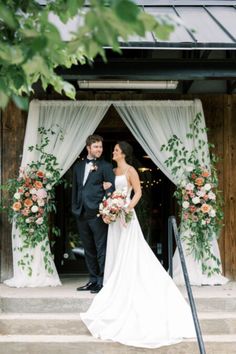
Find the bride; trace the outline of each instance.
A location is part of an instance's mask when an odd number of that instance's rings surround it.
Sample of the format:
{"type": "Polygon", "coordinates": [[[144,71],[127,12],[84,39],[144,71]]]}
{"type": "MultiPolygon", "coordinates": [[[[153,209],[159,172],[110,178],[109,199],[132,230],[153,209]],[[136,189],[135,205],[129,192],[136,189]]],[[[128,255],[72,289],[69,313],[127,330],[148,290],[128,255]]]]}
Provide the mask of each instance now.
{"type": "MultiPolygon", "coordinates": [[[[118,342],[138,347],[155,348],[180,342],[184,338],[196,337],[190,308],[174,283],[162,266],[144,239],[136,214],[133,212],[132,220],[125,226],[118,220],[109,225],[104,280],[104,286],[96,296],[87,312],[80,314],[82,320],[94,337],[118,342]]],[[[115,183],[116,189],[126,190],[128,196],[127,201],[127,212],[133,209],[141,197],[141,186],[137,171],[128,163],[132,152],[132,147],[125,141],[117,143],[113,152],[113,160],[117,163],[115,183]],[[134,193],[132,199],[130,196],[132,189],[134,193]]],[[[104,188],[107,188],[106,182],[104,188]]]]}

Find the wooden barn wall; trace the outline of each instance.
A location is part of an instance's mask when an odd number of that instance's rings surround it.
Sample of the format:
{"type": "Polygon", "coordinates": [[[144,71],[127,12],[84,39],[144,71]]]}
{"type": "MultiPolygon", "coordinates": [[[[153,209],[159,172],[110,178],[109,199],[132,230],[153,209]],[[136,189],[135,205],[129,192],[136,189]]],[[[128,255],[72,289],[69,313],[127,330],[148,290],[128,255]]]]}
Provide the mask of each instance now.
{"type": "MultiPolygon", "coordinates": [[[[212,95],[208,94],[200,95],[184,95],[184,96],[169,94],[135,94],[123,91],[114,93],[84,93],[79,95],[77,99],[98,100],[132,100],[184,99],[190,99],[199,98],[202,102],[207,126],[209,130],[208,134],[210,142],[215,144],[215,153],[220,157],[220,161],[218,165],[220,188],[223,192],[224,200],[225,226],[220,237],[219,242],[224,272],[226,276],[236,279],[236,239],[235,235],[236,223],[236,151],[236,95],[212,95]]],[[[22,150],[26,119],[26,113],[21,112],[11,103],[6,110],[2,112],[1,123],[1,173],[2,183],[8,178],[15,175],[19,165],[20,157],[22,150]]],[[[11,275],[12,265],[10,226],[3,215],[1,218],[1,233],[2,235],[0,243],[1,251],[1,279],[3,280],[7,278],[11,275]]],[[[40,99],[64,99],[61,97],[51,94],[38,97],[40,99]]]]}
{"type": "MultiPolygon", "coordinates": [[[[8,179],[16,176],[18,171],[22,152],[25,129],[27,117],[27,113],[21,111],[12,103],[7,106],[4,112],[1,112],[0,139],[1,150],[0,157],[0,178],[2,183],[8,179]]],[[[1,281],[6,279],[12,276],[12,254],[11,231],[11,226],[8,221],[6,215],[2,213],[0,221],[1,234],[0,243],[0,259],[1,281]]]]}

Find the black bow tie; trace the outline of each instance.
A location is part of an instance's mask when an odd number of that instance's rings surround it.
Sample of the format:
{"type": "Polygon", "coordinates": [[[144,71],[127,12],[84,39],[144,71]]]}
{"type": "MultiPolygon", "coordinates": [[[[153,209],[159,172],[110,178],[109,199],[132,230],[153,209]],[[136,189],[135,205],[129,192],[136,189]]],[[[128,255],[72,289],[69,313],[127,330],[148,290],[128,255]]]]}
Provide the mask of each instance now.
{"type": "Polygon", "coordinates": [[[96,159],[90,159],[86,158],[86,163],[91,163],[89,162],[95,163],[96,161],[96,159]]]}

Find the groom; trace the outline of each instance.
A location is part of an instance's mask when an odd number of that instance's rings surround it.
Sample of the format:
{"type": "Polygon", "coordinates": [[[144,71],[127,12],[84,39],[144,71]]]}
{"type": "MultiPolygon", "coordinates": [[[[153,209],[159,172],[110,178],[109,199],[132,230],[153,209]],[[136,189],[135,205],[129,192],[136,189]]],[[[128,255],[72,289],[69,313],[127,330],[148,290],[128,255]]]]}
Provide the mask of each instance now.
{"type": "Polygon", "coordinates": [[[105,261],[107,234],[108,225],[103,222],[102,218],[97,216],[100,204],[105,194],[108,195],[114,191],[114,175],[111,164],[100,158],[103,151],[103,138],[98,135],[90,135],[86,141],[86,146],[88,154],[86,159],[76,164],[73,173],[72,196],[72,211],[76,218],[79,233],[85,252],[85,258],[90,277],[89,282],[85,285],[76,289],[80,291],[90,290],[91,293],[98,293],[102,287],[105,261]],[[111,182],[112,186],[105,191],[102,184],[106,181],[111,182]]]}

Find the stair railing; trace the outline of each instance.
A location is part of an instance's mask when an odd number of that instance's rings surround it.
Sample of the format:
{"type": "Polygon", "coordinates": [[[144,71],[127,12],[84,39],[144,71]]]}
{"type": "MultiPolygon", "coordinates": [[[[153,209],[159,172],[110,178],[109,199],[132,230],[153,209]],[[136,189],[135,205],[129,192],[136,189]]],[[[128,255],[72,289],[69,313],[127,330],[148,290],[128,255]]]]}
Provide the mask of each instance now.
{"type": "Polygon", "coordinates": [[[173,215],[168,218],[168,253],[169,273],[172,278],[173,276],[173,265],[172,261],[173,253],[173,232],[176,242],[179,253],[183,274],[186,287],[190,306],[196,332],[199,350],[200,354],[206,354],[204,343],[198,317],[191,287],[184,254],[181,242],[180,234],[179,234],[177,226],[176,219],[173,215]]]}

